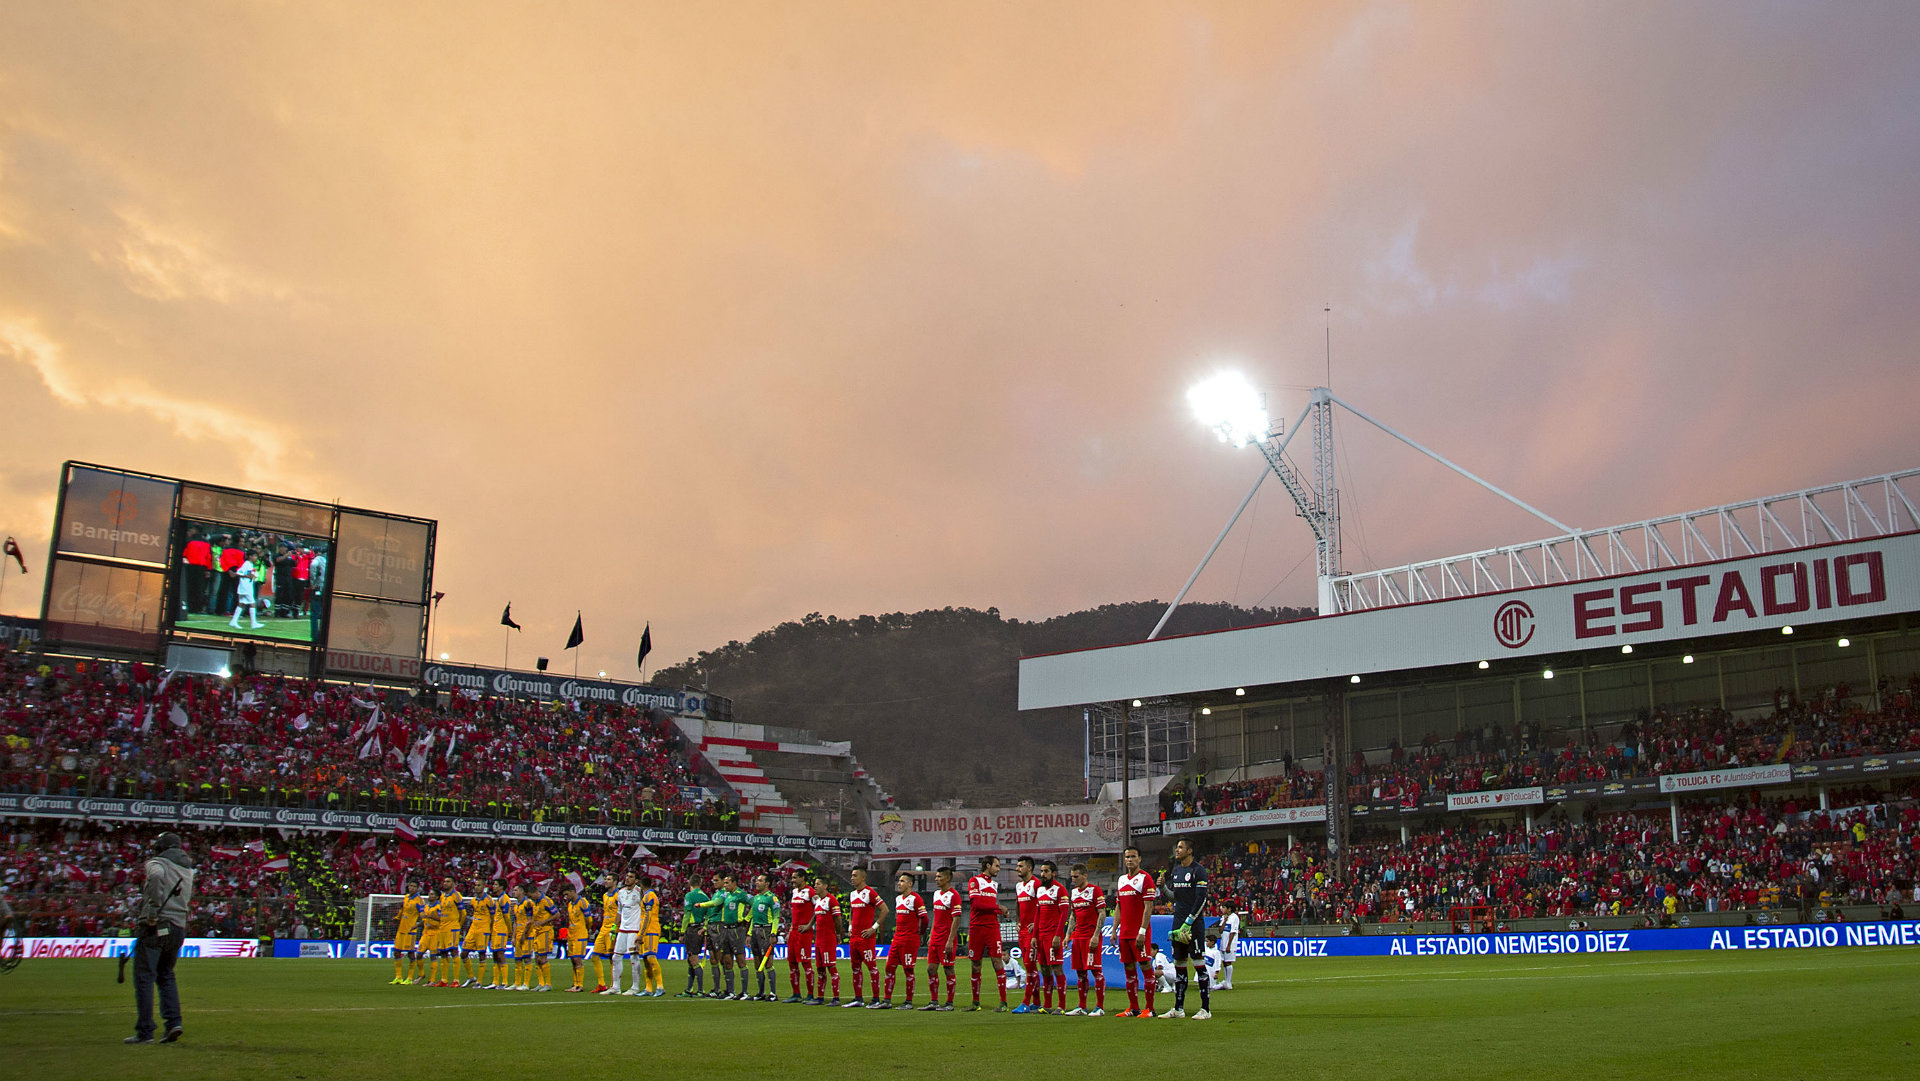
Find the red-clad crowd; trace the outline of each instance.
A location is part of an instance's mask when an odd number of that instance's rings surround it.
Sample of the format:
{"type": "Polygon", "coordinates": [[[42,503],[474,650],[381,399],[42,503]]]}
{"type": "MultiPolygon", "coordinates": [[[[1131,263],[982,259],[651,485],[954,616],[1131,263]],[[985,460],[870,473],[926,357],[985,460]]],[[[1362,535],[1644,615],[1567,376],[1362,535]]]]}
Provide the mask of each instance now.
{"type": "MultiPolygon", "coordinates": [[[[407,842],[363,835],[182,828],[184,848],[197,867],[188,934],[197,936],[274,938],[346,937],[353,933],[354,900],[370,895],[436,887],[447,876],[464,892],[481,892],[489,881],[570,883],[576,879],[591,892],[603,874],[617,878],[631,867],[660,891],[668,924],[678,920],[679,900],[695,882],[709,889],[716,874],[733,873],[750,886],[754,874],[775,872],[781,856],[712,850],[643,852],[597,846],[507,845],[464,840],[407,842]]],[[[60,936],[118,935],[129,927],[132,904],[137,900],[144,861],[158,827],[91,823],[14,821],[4,828],[4,850],[0,850],[0,891],[30,934],[60,936]]]]}
{"type": "Polygon", "coordinates": [[[11,653],[0,673],[0,791],[443,813],[576,821],[724,826],[732,816],[727,807],[699,802],[679,735],[665,715],[611,706],[569,707],[463,695],[409,696],[273,676],[234,678],[170,675],[140,664],[45,664],[11,653]]]}
{"type": "Polygon", "coordinates": [[[1920,857],[1920,784],[1904,782],[1883,793],[1869,787],[1830,795],[1845,807],[1827,811],[1757,795],[1682,805],[1682,840],[1674,842],[1668,811],[1620,811],[1573,822],[1559,814],[1538,822],[1531,834],[1517,822],[1488,828],[1465,822],[1400,838],[1360,839],[1350,846],[1346,877],[1336,877],[1321,845],[1236,844],[1206,858],[1218,903],[1249,913],[1252,923],[1447,920],[1453,908],[1486,906],[1495,919],[1640,914],[1658,918],[1683,912],[1913,902],[1920,857]]]}
{"type": "MultiPolygon", "coordinates": [[[[1535,724],[1463,730],[1446,740],[1430,735],[1414,747],[1391,746],[1374,754],[1356,753],[1348,767],[1349,793],[1353,802],[1413,806],[1422,798],[1462,792],[1622,779],[1771,762],[1805,762],[1920,749],[1920,674],[1899,685],[1883,678],[1879,690],[1880,709],[1872,709],[1843,683],[1802,701],[1782,689],[1769,715],[1741,719],[1721,709],[1657,710],[1610,732],[1606,727],[1552,731],[1535,724]]],[[[1163,796],[1163,808],[1171,818],[1309,804],[1323,800],[1324,774],[1298,765],[1289,753],[1276,776],[1220,783],[1171,786],[1163,796]]]]}

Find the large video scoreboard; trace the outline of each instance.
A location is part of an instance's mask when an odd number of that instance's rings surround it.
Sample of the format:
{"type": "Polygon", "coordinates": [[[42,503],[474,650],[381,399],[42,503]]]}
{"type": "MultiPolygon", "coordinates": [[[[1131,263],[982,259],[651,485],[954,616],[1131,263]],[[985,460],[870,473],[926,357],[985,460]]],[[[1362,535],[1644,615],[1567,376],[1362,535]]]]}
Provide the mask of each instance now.
{"type": "Polygon", "coordinates": [[[310,653],[309,668],[362,675],[416,678],[427,642],[436,521],[273,495],[70,461],[63,466],[42,614],[47,643],[158,656],[169,644],[241,641],[310,653]]]}

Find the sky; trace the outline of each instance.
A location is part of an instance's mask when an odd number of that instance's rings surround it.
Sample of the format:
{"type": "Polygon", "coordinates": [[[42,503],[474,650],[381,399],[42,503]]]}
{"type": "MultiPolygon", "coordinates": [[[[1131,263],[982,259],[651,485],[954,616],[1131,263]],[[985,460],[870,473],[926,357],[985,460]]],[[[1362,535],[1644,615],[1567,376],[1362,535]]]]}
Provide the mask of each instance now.
{"type": "MultiPolygon", "coordinates": [[[[1217,370],[1243,370],[1289,420],[1319,383],[1563,520],[1596,527],[1920,465],[1920,183],[1920,9],[1905,3],[975,3],[0,3],[0,530],[21,539],[33,573],[11,575],[0,609],[36,615],[60,461],[82,460],[437,519],[438,652],[498,664],[505,602],[524,626],[512,662],[559,651],[578,610],[587,632],[579,667],[629,677],[643,624],[662,664],[796,618],[966,605],[1034,619],[1109,602],[1171,597],[1260,470],[1257,452],[1220,445],[1185,413],[1184,388],[1217,370]]],[[[1352,420],[1337,422],[1349,570],[1537,539],[1554,531],[1352,420]]],[[[1251,604],[1312,604],[1311,536],[1274,485],[1222,548],[1192,596],[1251,604]]]]}

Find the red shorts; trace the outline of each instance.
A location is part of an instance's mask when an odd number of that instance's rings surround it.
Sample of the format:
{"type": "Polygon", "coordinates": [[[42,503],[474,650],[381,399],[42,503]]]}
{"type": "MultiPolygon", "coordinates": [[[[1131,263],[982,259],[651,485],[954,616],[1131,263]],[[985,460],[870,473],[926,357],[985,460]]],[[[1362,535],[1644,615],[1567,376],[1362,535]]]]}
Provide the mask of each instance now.
{"type": "Polygon", "coordinates": [[[969,924],[969,938],[970,956],[976,959],[998,958],[1002,955],[1000,926],[997,920],[989,923],[974,922],[969,924]]]}
{"type": "Polygon", "coordinates": [[[1071,965],[1075,970],[1083,971],[1102,967],[1102,952],[1099,937],[1091,935],[1086,936],[1076,936],[1072,938],[1070,955],[1071,965]]]}
{"type": "Polygon", "coordinates": [[[1038,962],[1035,953],[1035,940],[1034,931],[1027,927],[1020,927],[1017,932],[1018,942],[1021,958],[1030,963],[1038,962]]]}
{"type": "Polygon", "coordinates": [[[799,961],[812,955],[813,936],[809,934],[794,934],[790,933],[787,939],[787,956],[790,961],[799,961]]]}
{"type": "Polygon", "coordinates": [[[888,953],[888,967],[902,964],[911,966],[919,953],[921,944],[919,936],[898,936],[891,942],[888,953]]]}
{"type": "Polygon", "coordinates": [[[874,964],[876,955],[876,941],[872,939],[853,938],[849,942],[850,961],[855,964],[874,964]]]}
{"type": "Polygon", "coordinates": [[[1044,965],[1060,965],[1062,961],[1063,938],[1058,934],[1047,934],[1043,933],[1036,936],[1034,941],[1035,955],[1037,962],[1044,965]]]}
{"type": "Polygon", "coordinates": [[[1120,960],[1123,965],[1145,965],[1151,963],[1151,944],[1143,956],[1137,935],[1131,936],[1116,936],[1116,943],[1120,960]]]}
{"type": "Polygon", "coordinates": [[[832,936],[823,936],[816,933],[814,937],[814,957],[821,962],[831,963],[837,961],[838,939],[832,936]]]}
{"type": "Polygon", "coordinates": [[[950,929],[945,932],[937,931],[929,938],[927,956],[930,965],[941,965],[950,966],[954,964],[956,959],[953,953],[949,951],[950,934],[950,929]]]}

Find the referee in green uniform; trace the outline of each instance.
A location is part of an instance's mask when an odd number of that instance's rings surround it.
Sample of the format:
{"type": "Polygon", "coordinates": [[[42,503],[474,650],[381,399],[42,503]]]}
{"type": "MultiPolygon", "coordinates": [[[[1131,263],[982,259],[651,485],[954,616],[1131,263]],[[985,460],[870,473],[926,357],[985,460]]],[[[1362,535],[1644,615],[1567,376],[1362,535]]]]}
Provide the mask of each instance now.
{"type": "Polygon", "coordinates": [[[686,998],[697,997],[704,992],[704,976],[701,960],[701,953],[705,946],[707,922],[711,913],[710,897],[695,881],[683,898],[681,940],[685,950],[685,958],[688,968],[687,988],[675,997],[686,998]]]}
{"type": "Polygon", "coordinates": [[[746,973],[744,967],[745,955],[745,929],[750,896],[739,888],[732,874],[721,874],[717,880],[715,893],[706,904],[713,910],[707,925],[707,936],[710,952],[724,975],[724,988],[718,976],[708,997],[726,999],[745,999],[746,973]],[[740,992],[734,991],[734,976],[736,961],[740,961],[740,992]]]}
{"type": "MultiPolygon", "coordinates": [[[[770,1002],[777,1001],[777,974],[768,972],[774,942],[778,939],[778,922],[782,907],[780,901],[772,891],[769,876],[761,874],[754,878],[755,891],[750,900],[750,919],[749,934],[750,958],[755,965],[756,991],[754,998],[770,1002]]],[[[744,979],[741,991],[744,996],[744,979]]]]}

